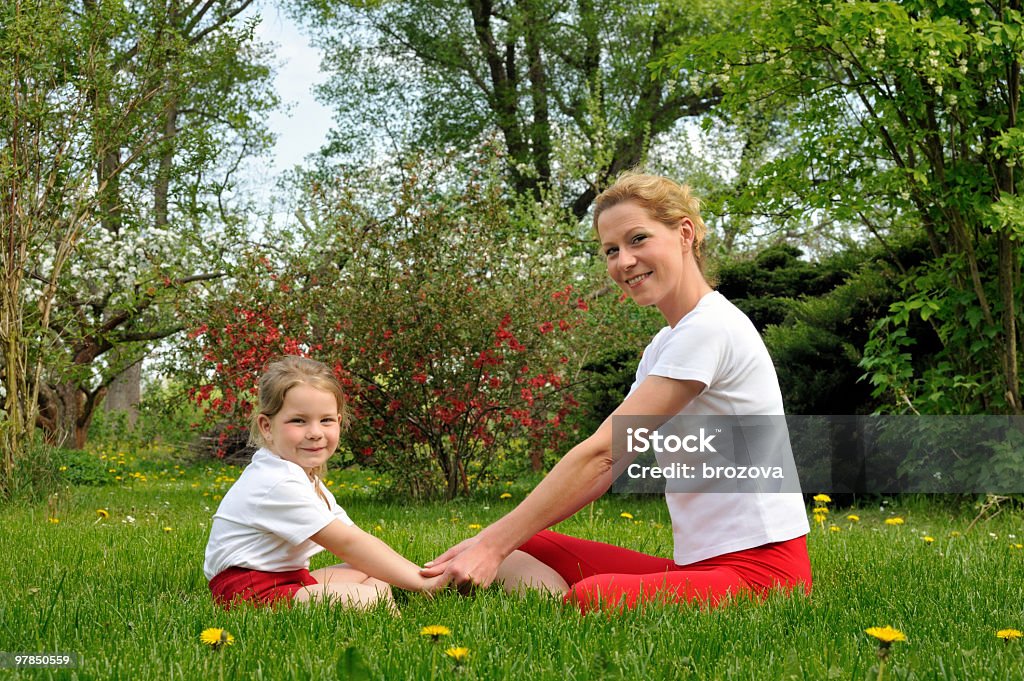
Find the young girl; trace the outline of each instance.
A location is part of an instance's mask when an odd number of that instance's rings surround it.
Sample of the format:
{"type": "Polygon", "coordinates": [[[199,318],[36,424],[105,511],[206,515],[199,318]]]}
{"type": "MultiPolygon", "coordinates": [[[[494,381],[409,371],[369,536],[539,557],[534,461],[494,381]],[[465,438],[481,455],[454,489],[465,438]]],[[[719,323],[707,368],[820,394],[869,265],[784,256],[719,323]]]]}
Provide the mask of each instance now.
{"type": "Polygon", "coordinates": [[[427,591],[440,580],[420,577],[417,566],[353,523],[321,480],[328,460],[335,450],[346,418],[345,399],[341,386],[327,366],[315,360],[290,356],[270,364],[259,382],[259,404],[252,417],[250,442],[261,447],[224,497],[214,516],[203,567],[215,601],[226,607],[238,599],[261,604],[282,600],[304,602],[327,597],[349,606],[366,607],[382,601],[395,608],[389,584],[413,591],[427,591]],[[347,563],[309,571],[310,558],[326,548],[347,563]]]}

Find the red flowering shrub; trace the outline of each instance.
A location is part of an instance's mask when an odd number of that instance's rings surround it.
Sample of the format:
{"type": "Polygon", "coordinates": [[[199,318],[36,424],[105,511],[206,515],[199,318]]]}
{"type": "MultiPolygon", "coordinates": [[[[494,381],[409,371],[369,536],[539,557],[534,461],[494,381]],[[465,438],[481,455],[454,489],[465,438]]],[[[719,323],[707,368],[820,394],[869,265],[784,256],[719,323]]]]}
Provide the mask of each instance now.
{"type": "Polygon", "coordinates": [[[531,465],[540,468],[542,455],[571,433],[565,417],[576,404],[571,392],[589,347],[588,301],[574,285],[573,266],[555,245],[539,239],[491,184],[474,182],[450,196],[436,190],[441,180],[420,171],[397,188],[386,211],[373,211],[357,201],[345,181],[327,189],[321,181],[311,189],[309,213],[316,222],[290,247],[283,237],[271,254],[254,256],[242,266],[224,299],[205,301],[196,317],[202,321],[191,334],[196,360],[193,397],[210,414],[243,427],[250,411],[256,381],[267,361],[282,354],[306,354],[332,365],[351,399],[352,424],[342,444],[358,462],[386,471],[401,491],[417,496],[442,494],[448,498],[468,492],[474,479],[485,474],[498,453],[528,450],[531,465]]]}

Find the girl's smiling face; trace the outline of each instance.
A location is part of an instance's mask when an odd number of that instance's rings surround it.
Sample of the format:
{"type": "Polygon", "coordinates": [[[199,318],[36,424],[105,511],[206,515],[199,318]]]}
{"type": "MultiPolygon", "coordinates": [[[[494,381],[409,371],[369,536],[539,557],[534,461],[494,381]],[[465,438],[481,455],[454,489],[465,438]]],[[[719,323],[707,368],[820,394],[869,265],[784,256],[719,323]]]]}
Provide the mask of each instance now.
{"type": "Polygon", "coordinates": [[[326,462],[335,451],[339,442],[341,422],[337,401],[332,393],[304,384],[300,384],[289,389],[285,395],[281,409],[271,417],[261,413],[258,418],[259,429],[268,448],[281,458],[296,464],[308,472],[314,471],[326,462]]]}

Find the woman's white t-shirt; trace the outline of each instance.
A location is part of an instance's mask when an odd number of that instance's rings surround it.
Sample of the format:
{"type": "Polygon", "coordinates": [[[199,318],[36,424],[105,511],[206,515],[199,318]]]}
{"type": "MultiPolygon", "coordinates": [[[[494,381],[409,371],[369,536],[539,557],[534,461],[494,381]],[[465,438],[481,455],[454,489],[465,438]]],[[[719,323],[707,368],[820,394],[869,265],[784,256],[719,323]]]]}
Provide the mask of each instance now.
{"type": "MultiPolygon", "coordinates": [[[[643,353],[630,394],[650,375],[702,382],[706,388],[681,411],[681,415],[740,416],[784,414],[782,397],[773,363],[759,334],[746,315],[717,291],[702,297],[695,308],[672,327],[665,327],[654,337],[643,353]]],[[[724,493],[672,492],[665,495],[672,522],[674,542],[674,561],[682,566],[720,555],[802,536],[810,532],[802,496],[798,493],[724,493]]]]}
{"type": "Polygon", "coordinates": [[[324,498],[320,497],[306,473],[299,465],[285,460],[264,448],[255,452],[251,461],[225,495],[214,516],[209,540],[205,552],[204,572],[208,581],[228,567],[239,567],[271,572],[281,572],[308,568],[311,557],[324,549],[309,538],[337,519],[348,525],[354,524],[323,483],[318,483],[324,498]]]}

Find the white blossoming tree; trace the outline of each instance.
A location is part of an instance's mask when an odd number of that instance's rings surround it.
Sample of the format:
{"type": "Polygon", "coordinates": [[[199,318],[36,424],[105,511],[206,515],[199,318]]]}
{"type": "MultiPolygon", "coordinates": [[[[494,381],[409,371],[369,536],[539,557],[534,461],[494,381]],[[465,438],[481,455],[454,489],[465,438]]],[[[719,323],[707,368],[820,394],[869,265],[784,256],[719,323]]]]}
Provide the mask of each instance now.
{"type": "Polygon", "coordinates": [[[117,374],[140,357],[153,342],[177,331],[174,308],[194,293],[193,284],[219,276],[225,245],[241,225],[238,206],[232,204],[233,172],[242,159],[265,148],[269,139],[262,123],[264,112],[277,102],[267,90],[269,71],[264,50],[253,41],[252,24],[237,19],[253,0],[102,2],[5,2],[0,11],[0,171],[3,284],[0,301],[3,473],[6,480],[37,424],[52,441],[82,444],[92,412],[117,374]]]}

